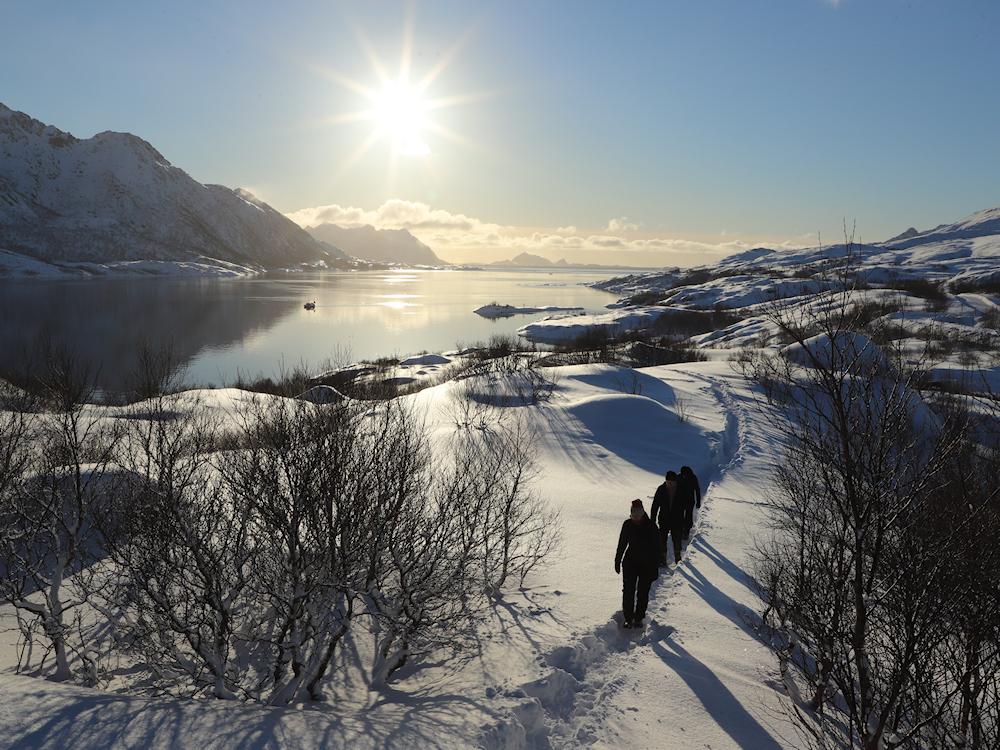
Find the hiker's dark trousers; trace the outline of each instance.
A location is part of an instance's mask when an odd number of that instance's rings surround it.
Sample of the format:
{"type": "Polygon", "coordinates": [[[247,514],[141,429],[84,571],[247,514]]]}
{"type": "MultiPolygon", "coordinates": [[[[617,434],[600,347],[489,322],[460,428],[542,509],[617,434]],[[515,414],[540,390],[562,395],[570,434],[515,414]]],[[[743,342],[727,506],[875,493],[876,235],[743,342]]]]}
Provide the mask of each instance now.
{"type": "Polygon", "coordinates": [[[695,504],[692,500],[692,502],[685,504],[684,513],[684,527],[683,531],[685,540],[687,539],[693,527],[693,517],[695,504]]]}
{"type": "Polygon", "coordinates": [[[675,563],[680,560],[684,530],[683,521],[673,526],[661,525],[659,529],[662,543],[662,559],[666,561],[666,552],[668,540],[668,536],[672,536],[675,563]]]}
{"type": "Polygon", "coordinates": [[[623,603],[622,608],[625,621],[631,621],[644,618],[648,607],[649,591],[652,583],[655,578],[655,573],[651,574],[639,566],[623,564],[622,568],[623,580],[623,603]]]}

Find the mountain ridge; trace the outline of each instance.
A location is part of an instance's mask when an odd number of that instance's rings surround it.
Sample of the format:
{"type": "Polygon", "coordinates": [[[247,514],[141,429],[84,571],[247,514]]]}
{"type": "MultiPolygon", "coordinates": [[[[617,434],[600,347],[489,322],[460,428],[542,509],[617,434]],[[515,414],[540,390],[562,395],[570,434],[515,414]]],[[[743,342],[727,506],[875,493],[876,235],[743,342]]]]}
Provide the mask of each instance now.
{"type": "Polygon", "coordinates": [[[197,182],[180,168],[171,164],[151,143],[133,134],[107,130],[83,139],[0,103],[0,249],[48,262],[192,261],[206,259],[238,264],[254,270],[347,259],[341,251],[329,249],[268,204],[243,189],[197,182]]]}

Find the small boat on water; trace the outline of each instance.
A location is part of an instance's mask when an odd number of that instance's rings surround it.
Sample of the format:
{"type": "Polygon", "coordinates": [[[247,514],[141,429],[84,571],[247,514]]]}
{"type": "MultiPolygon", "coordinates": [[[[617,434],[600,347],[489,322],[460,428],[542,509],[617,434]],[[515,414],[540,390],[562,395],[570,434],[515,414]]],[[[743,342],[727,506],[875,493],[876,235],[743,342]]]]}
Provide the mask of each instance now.
{"type": "Polygon", "coordinates": [[[306,302],[304,305],[304,309],[309,310],[314,310],[316,306],[316,305],[315,301],[309,301],[311,302],[306,302]]]}

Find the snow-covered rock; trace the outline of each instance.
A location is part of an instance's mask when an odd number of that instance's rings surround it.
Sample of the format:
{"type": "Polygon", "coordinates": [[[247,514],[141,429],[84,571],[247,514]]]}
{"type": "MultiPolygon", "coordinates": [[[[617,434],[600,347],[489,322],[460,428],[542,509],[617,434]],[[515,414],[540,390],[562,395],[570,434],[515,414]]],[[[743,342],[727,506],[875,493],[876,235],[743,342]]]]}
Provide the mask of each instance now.
{"type": "Polygon", "coordinates": [[[452,359],[440,354],[433,354],[427,354],[414,356],[404,359],[399,362],[399,366],[405,367],[414,366],[443,365],[451,363],[452,359]]]}
{"type": "Polygon", "coordinates": [[[318,385],[310,388],[306,391],[295,397],[299,400],[309,401],[311,403],[324,405],[340,403],[346,399],[344,395],[331,386],[325,385],[318,385]]]}
{"type": "Polygon", "coordinates": [[[551,313],[560,312],[582,312],[584,308],[576,307],[544,306],[538,307],[522,306],[522,307],[505,304],[501,304],[491,303],[477,308],[474,313],[486,318],[500,318],[523,314],[551,313]]]}
{"type": "Polygon", "coordinates": [[[681,287],[668,297],[667,301],[672,305],[689,307],[697,309],[734,308],[741,308],[769,301],[822,293],[835,287],[834,282],[821,279],[775,279],[765,276],[754,276],[746,275],[714,279],[701,284],[681,287]]]}

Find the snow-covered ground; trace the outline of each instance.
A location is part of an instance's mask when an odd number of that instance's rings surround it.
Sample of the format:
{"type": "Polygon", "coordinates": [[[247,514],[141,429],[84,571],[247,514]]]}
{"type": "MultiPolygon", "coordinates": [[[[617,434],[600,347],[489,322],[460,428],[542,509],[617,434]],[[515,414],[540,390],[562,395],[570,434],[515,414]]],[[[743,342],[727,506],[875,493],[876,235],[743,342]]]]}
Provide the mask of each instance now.
{"type": "MultiPolygon", "coordinates": [[[[537,430],[538,492],[562,512],[564,539],[559,557],[522,590],[506,591],[483,635],[483,651],[472,659],[411,670],[389,689],[375,690],[357,684],[328,705],[272,709],[218,702],[197,702],[121,695],[12,675],[12,633],[5,634],[0,681],[0,734],[15,747],[475,747],[796,747],[796,734],[783,715],[771,651],[757,639],[753,625],[760,608],[749,575],[748,554],[762,521],[768,464],[776,449],[748,406],[749,390],[724,361],[637,370],[598,364],[560,368],[551,402],[514,408],[537,430]],[[612,566],[618,531],[633,498],[649,500],[665,469],[691,464],[707,493],[682,565],[664,572],[654,588],[647,624],[642,632],[620,630],[621,583],[612,566]]],[[[454,429],[448,416],[456,400],[469,397],[468,381],[444,383],[408,397],[438,433],[454,429]]],[[[244,396],[237,390],[202,392],[219,410],[228,410],[244,396]]]]}
{"type": "MultiPolygon", "coordinates": [[[[534,341],[556,344],[599,329],[615,334],[669,325],[671,314],[682,319],[724,313],[716,329],[683,336],[683,343],[717,354],[710,361],[633,370],[605,364],[553,368],[553,397],[537,405],[495,407],[517,412],[536,433],[537,492],[562,513],[563,543],[558,557],[520,589],[505,590],[480,633],[480,649],[462,659],[434,658],[404,668],[390,688],[374,688],[346,666],[330,702],[279,709],[225,702],[182,701],[115,693],[121,682],[108,683],[103,691],[14,675],[16,648],[9,607],[0,611],[0,736],[16,747],[483,747],[487,748],[614,747],[798,748],[803,742],[790,718],[772,652],[758,632],[760,604],[751,575],[751,550],[766,527],[771,469],[781,450],[754,405],[751,389],[726,360],[747,347],[779,348],[784,344],[769,305],[780,297],[792,312],[837,305],[836,268],[849,249],[835,246],[781,251],[755,249],[727,259],[696,277],[677,269],[601,282],[601,288],[660,302],[635,306],[622,301],[601,315],[555,316],[523,326],[520,334],[534,341]],[[665,470],[691,465],[701,478],[706,497],[682,563],[663,572],[654,589],[646,626],[641,632],[620,629],[620,578],[612,569],[619,527],[635,497],[648,504],[665,470]]],[[[1000,209],[923,233],[908,232],[897,241],[856,247],[858,288],[849,293],[850,304],[870,315],[867,324],[892,337],[904,352],[936,347],[930,377],[995,392],[1000,383],[1000,298],[994,286],[1000,254],[1000,209]]],[[[450,380],[461,368],[461,353],[419,355],[396,364],[400,383],[440,383],[405,397],[438,438],[451,434],[463,400],[488,395],[503,375],[450,380]]],[[[196,396],[226,414],[246,395],[231,389],[180,396],[176,408],[187,409],[196,396]]],[[[363,653],[365,644],[352,641],[353,654],[363,653]]],[[[113,407],[92,407],[115,419],[113,407]]]]}
{"type": "Polygon", "coordinates": [[[259,269],[209,258],[187,261],[143,260],[100,263],[92,262],[69,262],[49,263],[26,255],[0,250],[0,278],[51,280],[98,277],[141,276],[188,276],[237,277],[258,274],[259,269]]]}

